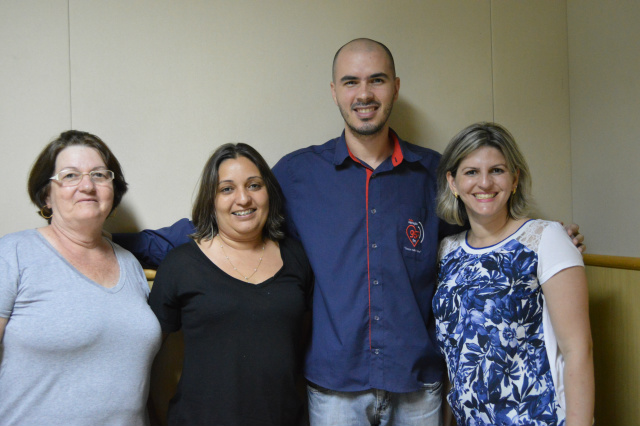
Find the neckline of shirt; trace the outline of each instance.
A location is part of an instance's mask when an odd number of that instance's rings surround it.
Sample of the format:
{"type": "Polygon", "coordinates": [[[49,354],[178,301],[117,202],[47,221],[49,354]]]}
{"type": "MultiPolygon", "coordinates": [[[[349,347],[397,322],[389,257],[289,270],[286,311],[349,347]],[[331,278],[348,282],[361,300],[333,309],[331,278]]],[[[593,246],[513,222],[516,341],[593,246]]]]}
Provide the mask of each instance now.
{"type": "MultiPolygon", "coordinates": [[[[392,167],[396,167],[402,163],[405,159],[410,162],[419,161],[421,157],[416,157],[415,153],[411,151],[404,152],[401,140],[395,131],[390,128],[389,131],[389,135],[394,145],[391,155],[385,159],[381,165],[388,160],[391,160],[392,167]]],[[[369,165],[354,155],[349,148],[346,142],[345,130],[337,140],[334,162],[335,165],[341,165],[347,158],[351,158],[355,162],[370,170],[375,173],[378,170],[373,170],[369,165]]]]}
{"type": "Polygon", "coordinates": [[[126,278],[126,274],[120,254],[116,248],[116,244],[109,240],[108,238],[106,239],[112,248],[116,257],[120,272],[118,281],[115,286],[108,288],[96,282],[85,275],[74,266],[59,252],[51,244],[37,229],[32,229],[38,239],[64,263],[69,268],[84,281],[85,281],[105,292],[113,294],[119,292],[124,286],[126,278]]]}
{"type": "Polygon", "coordinates": [[[243,284],[246,286],[256,288],[261,288],[269,284],[274,281],[277,277],[283,273],[285,266],[285,255],[282,249],[282,245],[280,245],[280,252],[283,263],[282,267],[272,276],[261,282],[257,283],[252,283],[244,281],[231,275],[226,272],[211,260],[202,250],[194,240],[191,240],[190,242],[199,254],[202,261],[205,261],[219,272],[228,278],[243,284]]]}
{"type": "Polygon", "coordinates": [[[500,241],[494,244],[488,246],[482,247],[474,247],[468,243],[468,234],[469,230],[465,231],[464,234],[463,244],[464,248],[470,252],[477,253],[481,253],[489,251],[497,247],[505,244],[509,241],[514,239],[524,231],[525,227],[536,219],[528,219],[515,231],[511,234],[500,241]]]}

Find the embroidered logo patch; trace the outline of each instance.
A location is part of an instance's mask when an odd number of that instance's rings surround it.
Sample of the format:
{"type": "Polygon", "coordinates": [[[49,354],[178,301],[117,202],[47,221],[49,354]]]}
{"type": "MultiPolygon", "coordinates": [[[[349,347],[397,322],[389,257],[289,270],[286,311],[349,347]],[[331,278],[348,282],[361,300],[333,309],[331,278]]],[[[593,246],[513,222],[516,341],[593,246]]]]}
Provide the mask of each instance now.
{"type": "Polygon", "coordinates": [[[409,240],[415,249],[417,244],[422,242],[424,237],[424,232],[423,225],[419,222],[409,219],[407,228],[406,229],[406,234],[409,240]]]}

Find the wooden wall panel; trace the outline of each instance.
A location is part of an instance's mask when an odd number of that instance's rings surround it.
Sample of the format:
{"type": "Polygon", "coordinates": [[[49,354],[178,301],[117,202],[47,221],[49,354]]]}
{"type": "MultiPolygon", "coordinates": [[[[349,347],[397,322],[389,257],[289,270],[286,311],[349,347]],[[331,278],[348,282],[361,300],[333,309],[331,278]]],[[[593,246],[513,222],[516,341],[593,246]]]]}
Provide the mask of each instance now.
{"type": "Polygon", "coordinates": [[[589,283],[591,328],[593,333],[596,388],[596,403],[595,410],[596,424],[616,426],[640,424],[640,339],[640,271],[587,266],[586,270],[589,283]]]}

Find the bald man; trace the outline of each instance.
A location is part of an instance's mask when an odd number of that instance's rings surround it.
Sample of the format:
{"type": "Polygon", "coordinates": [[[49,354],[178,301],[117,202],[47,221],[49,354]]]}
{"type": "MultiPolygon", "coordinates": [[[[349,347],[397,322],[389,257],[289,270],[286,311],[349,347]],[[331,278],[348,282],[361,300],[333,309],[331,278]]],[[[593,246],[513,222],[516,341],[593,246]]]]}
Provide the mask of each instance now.
{"type": "Polygon", "coordinates": [[[402,141],[387,123],[401,86],[391,53],[383,44],[369,39],[356,39],[340,48],[334,58],[331,92],[345,123],[343,135],[324,144],[295,151],[279,161],[273,170],[281,184],[286,200],[285,211],[289,233],[302,241],[316,275],[311,340],[305,362],[311,425],[441,425],[442,383],[445,367],[437,349],[431,312],[431,302],[436,283],[436,258],[438,242],[443,233],[453,233],[435,215],[436,179],[435,172],[440,156],[437,152],[402,141]]]}

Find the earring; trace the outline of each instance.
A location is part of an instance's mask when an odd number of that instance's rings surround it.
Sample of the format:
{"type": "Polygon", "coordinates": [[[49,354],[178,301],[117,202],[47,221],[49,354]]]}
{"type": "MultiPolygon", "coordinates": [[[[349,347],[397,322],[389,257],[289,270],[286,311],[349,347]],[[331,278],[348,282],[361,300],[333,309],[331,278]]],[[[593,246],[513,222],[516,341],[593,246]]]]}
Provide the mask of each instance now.
{"type": "Polygon", "coordinates": [[[513,195],[515,195],[517,190],[517,186],[513,189],[512,194],[513,195]]]}
{"type": "Polygon", "coordinates": [[[44,206],[40,209],[39,213],[41,216],[42,217],[47,220],[51,218],[53,214],[51,211],[51,214],[48,216],[46,216],[44,210],[44,209],[49,207],[44,206]]]}
{"type": "Polygon", "coordinates": [[[459,197],[459,193],[458,195],[457,191],[453,191],[455,192],[453,194],[456,199],[460,198],[459,197]]]}

